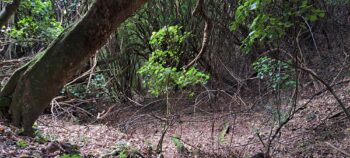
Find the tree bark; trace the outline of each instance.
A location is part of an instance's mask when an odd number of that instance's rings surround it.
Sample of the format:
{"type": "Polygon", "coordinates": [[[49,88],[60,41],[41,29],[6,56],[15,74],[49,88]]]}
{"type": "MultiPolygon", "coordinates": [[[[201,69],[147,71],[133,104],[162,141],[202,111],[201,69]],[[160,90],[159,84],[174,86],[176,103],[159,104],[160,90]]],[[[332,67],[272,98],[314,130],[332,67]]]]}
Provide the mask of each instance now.
{"type": "Polygon", "coordinates": [[[14,15],[18,8],[19,8],[21,0],[12,0],[14,1],[10,4],[9,4],[3,8],[3,9],[0,13],[0,28],[7,24],[12,15],[14,15]]]}
{"type": "Polygon", "coordinates": [[[24,129],[23,135],[29,135],[33,134],[32,126],[42,112],[49,104],[52,98],[56,96],[61,88],[70,80],[80,67],[104,45],[107,39],[113,31],[148,0],[96,0],[85,16],[77,23],[68,28],[54,41],[50,45],[46,50],[40,53],[31,61],[16,71],[9,81],[5,86],[0,94],[0,108],[3,114],[11,119],[13,124],[24,129]]]}

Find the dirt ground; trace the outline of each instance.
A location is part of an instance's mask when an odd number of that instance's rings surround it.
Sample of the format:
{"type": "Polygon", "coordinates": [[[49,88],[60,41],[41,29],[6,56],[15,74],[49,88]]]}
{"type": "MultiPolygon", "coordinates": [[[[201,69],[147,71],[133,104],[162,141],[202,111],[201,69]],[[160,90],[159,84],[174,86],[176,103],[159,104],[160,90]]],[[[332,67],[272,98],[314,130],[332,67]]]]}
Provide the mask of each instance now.
{"type": "MultiPolygon", "coordinates": [[[[230,104],[224,104],[220,99],[212,103],[216,108],[208,108],[207,103],[202,105],[200,104],[185,105],[180,101],[174,101],[178,104],[170,108],[172,114],[171,122],[167,131],[164,137],[163,148],[163,153],[164,157],[196,157],[249,157],[257,153],[265,151],[264,145],[262,141],[266,143],[271,129],[271,118],[269,113],[256,106],[244,105],[236,100],[232,100],[230,104]],[[186,154],[179,152],[171,138],[175,136],[180,139],[186,149],[186,154]]],[[[164,112],[167,109],[157,107],[144,107],[131,107],[120,112],[113,116],[103,123],[96,123],[83,125],[54,118],[49,115],[42,117],[38,123],[39,129],[43,131],[43,134],[54,140],[75,144],[80,147],[80,151],[85,155],[90,155],[99,156],[111,151],[116,144],[125,142],[131,148],[145,154],[149,154],[155,151],[165,127],[164,112]]],[[[344,114],[338,115],[333,115],[340,111],[335,100],[332,95],[325,93],[318,96],[314,99],[289,122],[282,130],[281,134],[272,145],[274,153],[273,157],[347,157],[350,150],[350,126],[344,114]]],[[[349,93],[350,84],[337,89],[337,92],[346,105],[350,106],[350,97],[349,93]]],[[[308,96],[298,101],[298,105],[302,105],[309,101],[308,96]]]]}
{"type": "MultiPolygon", "coordinates": [[[[250,157],[255,154],[265,151],[271,130],[275,131],[279,124],[272,124],[273,116],[267,109],[269,103],[259,104],[248,103],[233,97],[229,100],[219,97],[214,101],[209,101],[202,97],[198,97],[195,102],[191,102],[173,99],[168,109],[162,104],[138,106],[132,105],[121,110],[117,107],[107,119],[90,121],[83,123],[74,116],[62,118],[55,115],[43,115],[36,124],[41,136],[50,141],[41,142],[36,139],[23,137],[16,135],[14,127],[8,126],[5,122],[1,122],[0,131],[0,157],[52,157],[56,155],[47,151],[53,143],[57,143],[69,145],[86,157],[99,157],[114,152],[118,146],[123,145],[127,151],[140,153],[146,157],[157,157],[156,149],[164,132],[164,139],[162,143],[162,154],[167,157],[250,157]],[[29,145],[19,148],[18,140],[25,140],[29,145]],[[181,143],[182,148],[176,145],[176,140],[181,143]]],[[[341,111],[332,95],[326,92],[314,98],[308,105],[295,115],[293,119],[284,126],[281,133],[271,145],[272,157],[280,158],[289,157],[313,157],[317,158],[332,157],[349,157],[350,149],[350,125],[344,114],[335,115],[341,111]]],[[[347,106],[350,106],[350,83],[337,88],[336,91],[347,106]]],[[[299,100],[298,105],[302,105],[309,101],[309,97],[314,93],[308,92],[299,100]]]]}

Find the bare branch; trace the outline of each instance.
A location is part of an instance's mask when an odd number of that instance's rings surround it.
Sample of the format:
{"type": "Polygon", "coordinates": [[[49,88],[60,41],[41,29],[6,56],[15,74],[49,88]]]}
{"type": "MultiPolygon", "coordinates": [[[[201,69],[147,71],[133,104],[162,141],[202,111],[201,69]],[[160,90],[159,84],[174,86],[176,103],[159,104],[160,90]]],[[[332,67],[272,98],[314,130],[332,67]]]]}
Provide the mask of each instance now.
{"type": "Polygon", "coordinates": [[[195,58],[187,65],[183,68],[186,69],[187,69],[194,65],[201,57],[207,49],[210,37],[210,31],[212,27],[212,22],[210,18],[207,15],[204,10],[204,0],[198,0],[197,3],[195,10],[192,13],[192,15],[198,15],[202,17],[205,21],[204,33],[203,34],[202,46],[199,52],[195,58]]]}

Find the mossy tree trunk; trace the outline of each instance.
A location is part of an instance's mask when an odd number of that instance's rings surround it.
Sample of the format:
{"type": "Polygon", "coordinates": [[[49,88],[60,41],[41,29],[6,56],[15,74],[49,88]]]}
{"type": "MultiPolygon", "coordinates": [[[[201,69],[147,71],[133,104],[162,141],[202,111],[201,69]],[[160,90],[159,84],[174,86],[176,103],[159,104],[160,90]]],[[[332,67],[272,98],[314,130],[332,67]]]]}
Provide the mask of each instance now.
{"type": "Polygon", "coordinates": [[[77,23],[68,28],[54,41],[50,45],[46,50],[40,53],[31,61],[16,71],[9,81],[2,90],[0,94],[0,110],[3,115],[10,119],[13,124],[19,127],[23,127],[25,135],[31,135],[33,132],[32,126],[42,112],[49,104],[52,98],[56,96],[65,83],[69,81],[81,66],[103,46],[110,35],[116,28],[119,25],[129,17],[148,0],[96,0],[85,16],[77,23]]]}

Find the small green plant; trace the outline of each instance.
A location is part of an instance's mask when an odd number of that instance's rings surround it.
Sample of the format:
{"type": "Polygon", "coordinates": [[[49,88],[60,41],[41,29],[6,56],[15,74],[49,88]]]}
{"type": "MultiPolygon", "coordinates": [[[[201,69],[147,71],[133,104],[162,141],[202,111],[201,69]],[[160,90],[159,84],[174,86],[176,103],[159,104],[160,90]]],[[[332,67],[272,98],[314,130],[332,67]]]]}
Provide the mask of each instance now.
{"type": "Polygon", "coordinates": [[[185,147],[184,146],[184,145],[180,139],[179,136],[175,135],[174,134],[171,138],[171,139],[175,146],[178,151],[183,151],[185,147]]]}
{"type": "Polygon", "coordinates": [[[21,139],[16,142],[16,146],[20,148],[24,148],[28,147],[28,143],[24,140],[21,139]]]}
{"type": "Polygon", "coordinates": [[[151,93],[157,96],[166,92],[176,87],[181,88],[192,85],[201,84],[205,84],[209,78],[209,76],[194,67],[190,67],[189,69],[184,69],[184,64],[181,58],[185,55],[181,47],[183,43],[191,34],[188,32],[181,33],[181,26],[169,26],[169,27],[165,27],[158,31],[153,33],[151,38],[150,43],[155,50],[150,57],[145,63],[139,70],[138,73],[144,77],[144,81],[145,85],[149,88],[151,93]]]}
{"type": "Polygon", "coordinates": [[[65,87],[63,91],[65,91],[76,98],[85,99],[92,96],[98,98],[105,97],[108,91],[108,90],[106,87],[106,82],[107,82],[105,78],[102,74],[96,74],[91,80],[90,84],[87,88],[87,85],[84,83],[80,83],[69,85],[66,87],[65,87]]]}
{"type": "Polygon", "coordinates": [[[294,71],[293,70],[288,63],[287,63],[280,61],[264,56],[263,56],[253,63],[253,67],[256,72],[258,73],[258,77],[261,79],[266,79],[268,82],[275,90],[280,89],[291,88],[296,86],[296,82],[293,78],[294,71]]]}
{"type": "Polygon", "coordinates": [[[250,52],[254,44],[265,44],[270,45],[276,47],[277,41],[282,38],[285,37],[287,30],[296,27],[306,28],[304,19],[313,22],[326,15],[323,10],[316,8],[310,0],[296,0],[292,1],[278,0],[241,0],[237,9],[235,13],[235,19],[231,26],[231,31],[236,31],[240,26],[244,26],[249,28],[249,34],[243,41],[242,47],[246,52],[250,52]]]}
{"type": "Polygon", "coordinates": [[[59,158],[82,158],[82,156],[78,154],[65,154],[58,157],[59,158]]]}
{"type": "MultiPolygon", "coordinates": [[[[48,43],[54,39],[63,31],[63,27],[61,26],[60,22],[56,21],[51,1],[47,0],[23,0],[18,11],[18,15],[17,13],[15,17],[19,19],[15,26],[8,29],[3,29],[3,31],[10,35],[13,39],[14,38],[18,40],[33,39],[37,39],[42,42],[46,42],[48,43]]],[[[21,42],[20,45],[23,46],[31,46],[32,42],[21,42]]]]}
{"type": "Polygon", "coordinates": [[[128,142],[124,140],[119,140],[121,141],[117,141],[113,147],[114,151],[115,151],[120,154],[118,154],[119,158],[126,158],[130,155],[128,154],[133,152],[130,152],[130,149],[129,142],[128,142]]]}
{"type": "Polygon", "coordinates": [[[128,156],[127,152],[124,150],[120,152],[118,156],[120,157],[118,158],[127,158],[128,156]]]}
{"type": "Polygon", "coordinates": [[[41,131],[37,130],[36,130],[34,134],[35,134],[35,140],[40,143],[45,143],[51,141],[46,137],[45,137],[41,131]]]}

